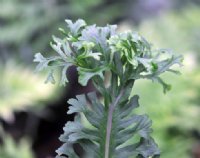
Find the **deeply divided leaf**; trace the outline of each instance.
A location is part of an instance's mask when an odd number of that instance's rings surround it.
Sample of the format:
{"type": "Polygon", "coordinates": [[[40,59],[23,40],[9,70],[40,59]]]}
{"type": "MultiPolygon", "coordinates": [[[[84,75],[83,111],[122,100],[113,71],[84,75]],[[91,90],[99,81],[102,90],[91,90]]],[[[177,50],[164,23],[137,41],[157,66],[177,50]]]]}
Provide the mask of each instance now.
{"type": "Polygon", "coordinates": [[[74,99],[70,99],[67,103],[71,105],[69,108],[68,114],[76,113],[75,120],[66,124],[64,128],[64,132],[59,139],[64,143],[57,151],[57,158],[64,158],[68,156],[70,158],[130,158],[141,157],[143,158],[158,157],[160,153],[155,142],[150,135],[152,131],[151,127],[152,122],[147,115],[138,115],[134,113],[134,110],[139,107],[138,99],[137,95],[130,97],[132,88],[135,82],[139,79],[148,79],[160,83],[163,87],[164,94],[171,89],[171,85],[167,84],[161,77],[162,73],[169,72],[179,74],[174,68],[174,64],[180,66],[183,59],[182,55],[177,55],[171,51],[166,49],[156,49],[143,37],[137,33],[133,32],[117,33],[117,25],[108,25],[104,27],[93,25],[88,25],[84,20],[80,19],[74,22],[68,19],[66,21],[67,26],[67,30],[60,29],[64,36],[63,38],[53,37],[51,44],[52,49],[58,54],[54,56],[45,57],[40,53],[36,53],[34,61],[38,63],[35,71],[41,71],[47,69],[49,72],[46,82],[55,83],[54,72],[58,69],[61,71],[60,84],[65,86],[68,81],[66,73],[70,66],[76,66],[78,73],[78,80],[81,85],[86,86],[90,79],[91,80],[102,99],[98,98],[95,92],[90,93],[86,95],[79,95],[74,99]],[[80,156],[74,149],[74,145],[78,145],[84,150],[84,155],[80,156]],[[90,126],[86,126],[82,121],[84,117],[90,126]],[[134,140],[130,144],[129,140],[134,140]]]}
{"type": "MultiPolygon", "coordinates": [[[[95,92],[90,93],[86,95],[78,95],[76,99],[71,99],[67,102],[72,105],[69,108],[68,114],[74,113],[78,113],[84,115],[87,120],[93,128],[90,128],[85,125],[83,125],[79,116],[78,115],[74,122],[68,122],[64,128],[64,132],[59,139],[65,144],[61,148],[57,150],[58,156],[69,156],[69,158],[74,158],[76,154],[73,148],[73,144],[78,144],[84,149],[84,158],[104,158],[105,154],[106,134],[106,128],[107,122],[108,112],[105,107],[96,96],[95,92]],[[93,104],[91,106],[89,102],[93,104]],[[86,96],[89,100],[87,101],[86,96]]],[[[138,156],[140,155],[146,158],[160,154],[156,144],[153,140],[150,135],[152,131],[151,126],[151,122],[147,115],[139,115],[133,114],[133,110],[139,106],[138,100],[138,96],[133,96],[126,105],[122,106],[124,107],[117,106],[113,113],[112,124],[113,124],[111,132],[111,144],[110,149],[109,158],[132,158],[133,155],[138,156]],[[136,135],[137,135],[140,137],[139,141],[133,142],[133,144],[126,145],[126,142],[136,135]]]]}

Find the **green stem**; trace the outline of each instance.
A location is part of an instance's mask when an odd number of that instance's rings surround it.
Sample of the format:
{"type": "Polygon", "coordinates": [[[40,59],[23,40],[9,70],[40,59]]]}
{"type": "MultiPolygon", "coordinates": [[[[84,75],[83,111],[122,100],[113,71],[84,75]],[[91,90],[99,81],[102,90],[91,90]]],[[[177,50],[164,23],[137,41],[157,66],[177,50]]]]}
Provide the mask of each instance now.
{"type": "Polygon", "coordinates": [[[119,102],[125,91],[123,88],[120,92],[120,93],[111,104],[109,107],[108,119],[107,120],[106,136],[105,151],[105,158],[109,158],[110,150],[110,141],[112,126],[113,113],[115,108],[119,102]]]}
{"type": "Polygon", "coordinates": [[[110,96],[105,86],[104,85],[103,79],[102,81],[99,77],[95,77],[93,80],[93,83],[95,87],[98,91],[99,92],[100,92],[104,99],[104,104],[106,108],[107,110],[108,108],[108,106],[110,102],[110,96]]]}

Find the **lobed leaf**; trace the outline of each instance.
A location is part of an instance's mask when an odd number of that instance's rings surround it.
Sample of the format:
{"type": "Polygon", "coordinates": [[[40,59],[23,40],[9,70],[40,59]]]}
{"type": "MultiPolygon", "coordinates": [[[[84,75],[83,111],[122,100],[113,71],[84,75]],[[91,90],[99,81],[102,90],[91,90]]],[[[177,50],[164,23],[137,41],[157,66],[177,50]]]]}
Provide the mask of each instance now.
{"type": "Polygon", "coordinates": [[[53,50],[57,52],[57,56],[46,58],[40,53],[36,54],[34,61],[39,63],[35,70],[40,71],[46,69],[50,69],[47,81],[55,83],[53,73],[57,68],[61,69],[60,85],[65,85],[68,81],[66,74],[67,69],[73,65],[77,67],[78,73],[78,80],[81,85],[86,86],[90,79],[93,81],[95,87],[103,98],[103,101],[100,101],[94,92],[84,95],[78,95],[75,99],[71,99],[67,102],[71,105],[69,108],[68,114],[76,113],[77,115],[74,122],[68,122],[64,128],[64,134],[61,135],[60,139],[64,144],[61,148],[57,150],[58,155],[57,158],[62,158],[67,156],[70,158],[79,158],[73,148],[73,144],[79,144],[85,152],[84,158],[127,158],[140,157],[144,158],[155,157],[159,157],[159,151],[156,144],[150,135],[152,131],[151,127],[152,123],[147,115],[137,115],[132,112],[139,106],[138,99],[140,98],[136,95],[130,98],[130,94],[135,81],[142,78],[151,80],[160,83],[163,87],[164,94],[172,88],[160,77],[164,72],[180,73],[172,68],[175,64],[181,66],[183,57],[175,54],[168,50],[164,49],[155,50],[148,41],[137,33],[132,32],[118,33],[116,31],[117,25],[108,25],[104,27],[99,27],[95,25],[87,25],[85,21],[80,19],[74,22],[68,19],[66,21],[69,32],[61,29],[65,36],[63,39],[53,36],[53,41],[51,44],[53,50]],[[82,124],[80,116],[84,116],[92,127],[89,128],[82,124]],[[127,141],[136,136],[139,137],[139,141],[132,142],[132,144],[127,144],[127,141]],[[109,74],[109,79],[104,77],[109,74]],[[109,83],[105,85],[107,79],[109,83]]]}
{"type": "MultiPolygon", "coordinates": [[[[68,114],[75,113],[79,114],[74,122],[69,122],[65,125],[64,130],[64,134],[61,135],[60,140],[65,143],[70,143],[71,147],[65,150],[62,146],[57,152],[59,156],[68,156],[69,158],[73,158],[72,152],[75,153],[71,148],[75,143],[81,145],[85,152],[85,158],[94,158],[94,156],[98,158],[104,157],[105,153],[106,131],[102,131],[106,129],[107,116],[108,114],[104,106],[102,105],[94,92],[90,92],[92,93],[87,94],[88,102],[85,95],[78,95],[76,99],[71,99],[67,102],[72,105],[69,108],[68,114]],[[84,115],[93,128],[88,128],[81,123],[80,114],[84,115]],[[88,106],[89,102],[93,104],[92,106],[88,106]],[[68,150],[70,149],[70,153],[68,150]]],[[[145,158],[159,154],[159,150],[158,150],[156,145],[150,136],[150,134],[152,131],[151,126],[151,122],[146,115],[129,115],[133,110],[139,106],[138,101],[138,96],[133,96],[128,103],[128,104],[123,107],[117,106],[114,111],[114,115],[112,120],[113,124],[111,135],[111,142],[112,142],[110,157],[115,158],[121,158],[125,157],[128,158],[133,156],[133,155],[137,156],[141,155],[145,158]],[[140,136],[140,141],[128,146],[121,147],[128,140],[136,135],[136,134],[140,136]]]]}
{"type": "Polygon", "coordinates": [[[79,31],[82,27],[86,26],[86,22],[84,20],[80,19],[78,19],[74,24],[71,20],[67,19],[64,21],[67,23],[71,33],[72,33],[73,36],[77,36],[79,32],[79,31]]]}

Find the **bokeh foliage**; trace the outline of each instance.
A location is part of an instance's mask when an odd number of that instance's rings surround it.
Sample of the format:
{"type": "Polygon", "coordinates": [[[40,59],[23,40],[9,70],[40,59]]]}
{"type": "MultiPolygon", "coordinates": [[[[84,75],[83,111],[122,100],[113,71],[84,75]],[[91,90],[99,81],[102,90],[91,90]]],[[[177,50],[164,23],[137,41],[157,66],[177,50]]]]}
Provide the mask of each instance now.
{"type": "Polygon", "coordinates": [[[4,66],[4,68],[1,63],[0,66],[0,73],[2,76],[0,79],[0,117],[3,118],[8,121],[13,121],[13,112],[16,111],[23,111],[28,109],[28,107],[34,107],[35,113],[37,110],[41,110],[44,106],[44,102],[49,102],[54,100],[59,97],[60,92],[59,88],[52,85],[45,85],[43,81],[43,75],[42,74],[38,75],[35,74],[32,69],[28,68],[29,67],[26,68],[22,65],[18,64],[12,60],[13,61],[9,60],[4,66]]]}
{"type": "Polygon", "coordinates": [[[10,136],[4,132],[1,126],[0,127],[0,138],[1,138],[3,143],[1,144],[0,145],[0,157],[3,158],[33,158],[34,156],[32,152],[30,142],[26,139],[24,138],[20,140],[17,142],[10,136]]]}
{"type": "Polygon", "coordinates": [[[104,24],[110,21],[120,15],[120,12],[118,12],[120,5],[116,5],[108,6],[104,5],[104,0],[87,0],[83,1],[77,0],[40,0],[0,0],[0,46],[1,50],[0,51],[1,59],[8,58],[14,56],[19,59],[29,62],[32,61],[33,56],[35,52],[48,48],[51,35],[57,32],[58,27],[62,27],[64,24],[63,19],[69,18],[76,19],[81,18],[86,19],[90,22],[98,21],[99,24],[104,24]],[[98,9],[97,6],[103,6],[98,9]]]}
{"type": "Polygon", "coordinates": [[[188,158],[193,146],[199,139],[192,134],[195,133],[200,133],[200,127],[199,123],[200,119],[200,91],[199,78],[200,80],[199,65],[199,51],[200,51],[198,42],[200,31],[200,23],[198,19],[200,12],[199,8],[194,6],[177,12],[170,12],[160,17],[148,20],[140,24],[138,30],[150,40],[161,46],[172,48],[185,56],[184,65],[181,70],[182,74],[179,79],[179,77],[164,75],[172,85],[171,93],[164,95],[159,92],[159,87],[151,84],[146,81],[141,81],[133,91],[134,94],[138,93],[142,96],[141,101],[144,106],[142,111],[150,113],[150,115],[154,121],[153,125],[156,139],[157,140],[162,152],[162,157],[166,158],[179,157],[188,158]],[[151,94],[157,98],[152,100],[151,94]]]}

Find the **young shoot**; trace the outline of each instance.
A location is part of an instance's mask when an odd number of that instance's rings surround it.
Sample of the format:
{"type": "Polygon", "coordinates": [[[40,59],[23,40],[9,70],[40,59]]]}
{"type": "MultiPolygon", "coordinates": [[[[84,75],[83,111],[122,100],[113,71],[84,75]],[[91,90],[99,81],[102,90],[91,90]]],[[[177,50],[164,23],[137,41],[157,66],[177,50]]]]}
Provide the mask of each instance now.
{"type": "Polygon", "coordinates": [[[66,20],[68,30],[60,29],[64,35],[62,39],[54,36],[51,46],[56,52],[55,56],[45,57],[40,53],[36,53],[34,61],[39,63],[36,69],[38,72],[48,68],[49,72],[46,82],[51,82],[55,84],[54,73],[57,69],[61,69],[60,85],[65,85],[68,81],[66,74],[67,69],[71,66],[76,66],[78,73],[78,80],[81,85],[86,86],[89,80],[91,80],[97,91],[86,94],[78,95],[74,98],[68,100],[69,107],[68,114],[77,113],[74,121],[67,122],[64,128],[64,133],[59,137],[63,144],[57,151],[57,158],[64,158],[66,157],[73,158],[132,158],[139,157],[144,158],[159,157],[160,152],[156,144],[150,134],[152,131],[151,127],[152,123],[147,115],[141,115],[134,113],[134,110],[139,107],[139,95],[131,96],[131,91],[136,81],[140,79],[148,79],[161,84],[165,93],[171,89],[171,86],[164,82],[160,75],[168,71],[176,74],[180,73],[171,67],[176,64],[181,65],[182,60],[182,56],[174,54],[170,51],[166,49],[153,49],[151,44],[143,37],[136,33],[132,32],[116,33],[117,25],[108,25],[104,27],[100,27],[95,25],[87,25],[84,20],[80,19],[74,22],[70,20],[66,20]],[[78,144],[84,151],[84,155],[79,155],[74,149],[74,144],[78,144]],[[83,115],[90,125],[90,128],[81,122],[83,115]],[[100,94],[101,98],[97,97],[97,93],[100,94]],[[105,79],[106,74],[110,77],[105,79]]]}

